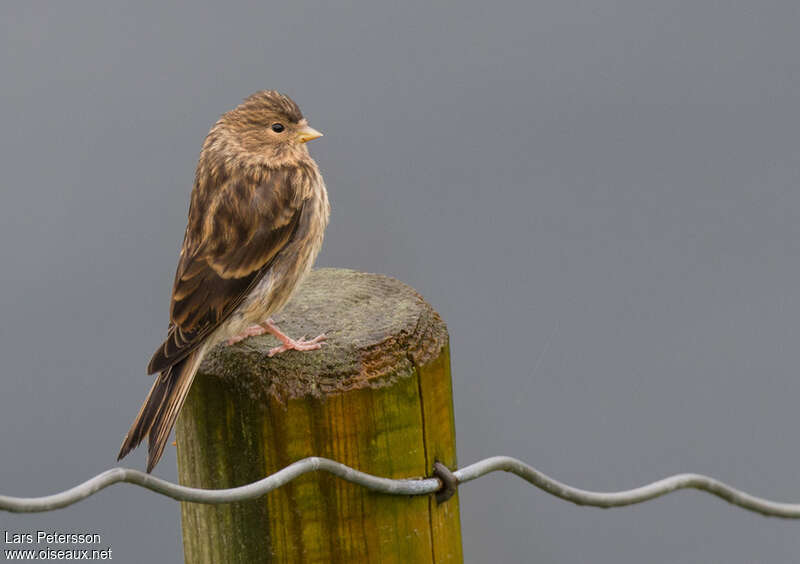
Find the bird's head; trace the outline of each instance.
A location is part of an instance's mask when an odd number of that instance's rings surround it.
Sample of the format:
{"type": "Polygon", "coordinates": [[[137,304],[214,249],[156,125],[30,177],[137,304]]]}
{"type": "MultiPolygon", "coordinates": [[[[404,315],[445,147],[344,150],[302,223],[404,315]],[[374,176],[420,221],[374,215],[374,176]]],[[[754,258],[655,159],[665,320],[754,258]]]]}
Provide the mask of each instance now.
{"type": "Polygon", "coordinates": [[[252,159],[269,166],[280,166],[309,158],[306,142],[322,136],[322,133],[309,126],[296,103],[287,96],[274,91],[267,90],[258,92],[248,97],[236,108],[224,114],[212,130],[212,134],[216,131],[226,147],[246,152],[252,159]]]}

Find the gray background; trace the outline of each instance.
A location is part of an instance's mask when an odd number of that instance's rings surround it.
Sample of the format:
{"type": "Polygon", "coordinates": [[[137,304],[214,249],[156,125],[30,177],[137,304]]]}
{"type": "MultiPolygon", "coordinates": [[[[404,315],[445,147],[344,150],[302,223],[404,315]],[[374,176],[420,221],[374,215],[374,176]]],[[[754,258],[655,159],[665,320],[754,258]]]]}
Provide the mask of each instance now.
{"type": "MultiPolygon", "coordinates": [[[[449,322],[452,343],[459,459],[462,465],[496,453],[517,456],[565,482],[588,489],[621,490],[680,471],[706,472],[769,499],[800,500],[798,438],[799,357],[800,133],[800,8],[797,2],[551,0],[530,2],[364,2],[198,3],[167,7],[158,2],[3,2],[0,8],[0,383],[0,493],[37,496],[66,488],[114,464],[116,451],[151,382],[144,366],[164,333],[171,282],[185,221],[193,170],[203,137],[217,116],[257,89],[277,88],[293,96],[325,137],[310,147],[327,180],[333,204],[332,222],[318,264],[392,274],[417,288],[449,322]]],[[[800,559],[800,524],[755,516],[698,492],[682,492],[640,506],[606,511],[569,505],[503,474],[461,488],[466,562],[788,562],[800,559]]],[[[119,562],[178,562],[181,558],[177,503],[122,485],[66,510],[35,516],[0,515],[0,530],[99,531],[119,562]]],[[[174,451],[169,450],[155,473],[170,480],[176,478],[174,451]]],[[[124,463],[143,468],[142,449],[124,463]]]]}

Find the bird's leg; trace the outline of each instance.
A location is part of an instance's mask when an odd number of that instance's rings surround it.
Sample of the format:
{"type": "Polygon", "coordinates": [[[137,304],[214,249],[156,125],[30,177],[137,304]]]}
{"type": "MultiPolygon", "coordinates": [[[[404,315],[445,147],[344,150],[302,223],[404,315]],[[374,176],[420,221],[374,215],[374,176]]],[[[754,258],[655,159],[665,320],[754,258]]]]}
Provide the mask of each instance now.
{"type": "Polygon", "coordinates": [[[311,340],[305,340],[305,337],[297,340],[292,339],[280,330],[271,318],[259,325],[263,330],[273,335],[282,342],[282,345],[272,348],[267,355],[271,357],[277,354],[290,350],[306,351],[320,349],[323,341],[327,338],[324,333],[311,340]]]}
{"type": "Polygon", "coordinates": [[[268,331],[260,325],[253,325],[241,333],[232,337],[227,340],[226,344],[229,346],[239,342],[248,338],[248,337],[264,335],[268,331]]]}
{"type": "Polygon", "coordinates": [[[324,333],[311,340],[307,340],[303,338],[296,340],[292,339],[280,330],[271,318],[261,324],[251,326],[241,333],[232,337],[227,340],[227,345],[232,345],[253,336],[260,336],[268,333],[274,335],[277,339],[281,341],[282,345],[273,348],[269,351],[268,356],[272,356],[290,350],[307,351],[321,348],[321,343],[327,338],[324,333]]]}

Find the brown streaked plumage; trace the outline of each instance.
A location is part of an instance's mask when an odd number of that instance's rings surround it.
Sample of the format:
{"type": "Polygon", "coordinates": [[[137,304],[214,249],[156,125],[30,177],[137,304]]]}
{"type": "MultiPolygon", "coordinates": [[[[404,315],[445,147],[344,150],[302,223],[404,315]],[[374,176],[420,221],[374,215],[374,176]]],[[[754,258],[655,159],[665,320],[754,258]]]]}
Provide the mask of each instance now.
{"type": "Polygon", "coordinates": [[[322,135],[308,126],[297,105],[289,98],[274,91],[262,91],[249,96],[241,105],[220,117],[205,139],[197,167],[188,220],[173,287],[168,335],[151,359],[147,373],[159,373],[120,449],[119,460],[148,437],[148,473],[158,462],[203,357],[212,346],[226,339],[230,344],[248,336],[270,332],[284,343],[271,351],[271,355],[289,349],[308,350],[319,348],[324,335],[310,341],[295,341],[280,332],[269,317],[283,307],[319,252],[330,211],[326,189],[317,165],[309,155],[305,142],[322,135]]]}

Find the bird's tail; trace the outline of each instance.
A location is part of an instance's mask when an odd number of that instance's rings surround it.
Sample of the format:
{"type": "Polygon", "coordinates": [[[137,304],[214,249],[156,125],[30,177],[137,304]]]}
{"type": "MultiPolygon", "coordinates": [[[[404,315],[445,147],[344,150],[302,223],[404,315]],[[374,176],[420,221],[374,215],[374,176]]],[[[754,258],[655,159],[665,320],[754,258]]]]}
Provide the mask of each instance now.
{"type": "Polygon", "coordinates": [[[185,401],[204,352],[202,347],[159,374],[123,442],[118,457],[118,461],[140,444],[147,434],[149,444],[148,450],[147,473],[151,472],[161,457],[180,410],[185,401]]]}

